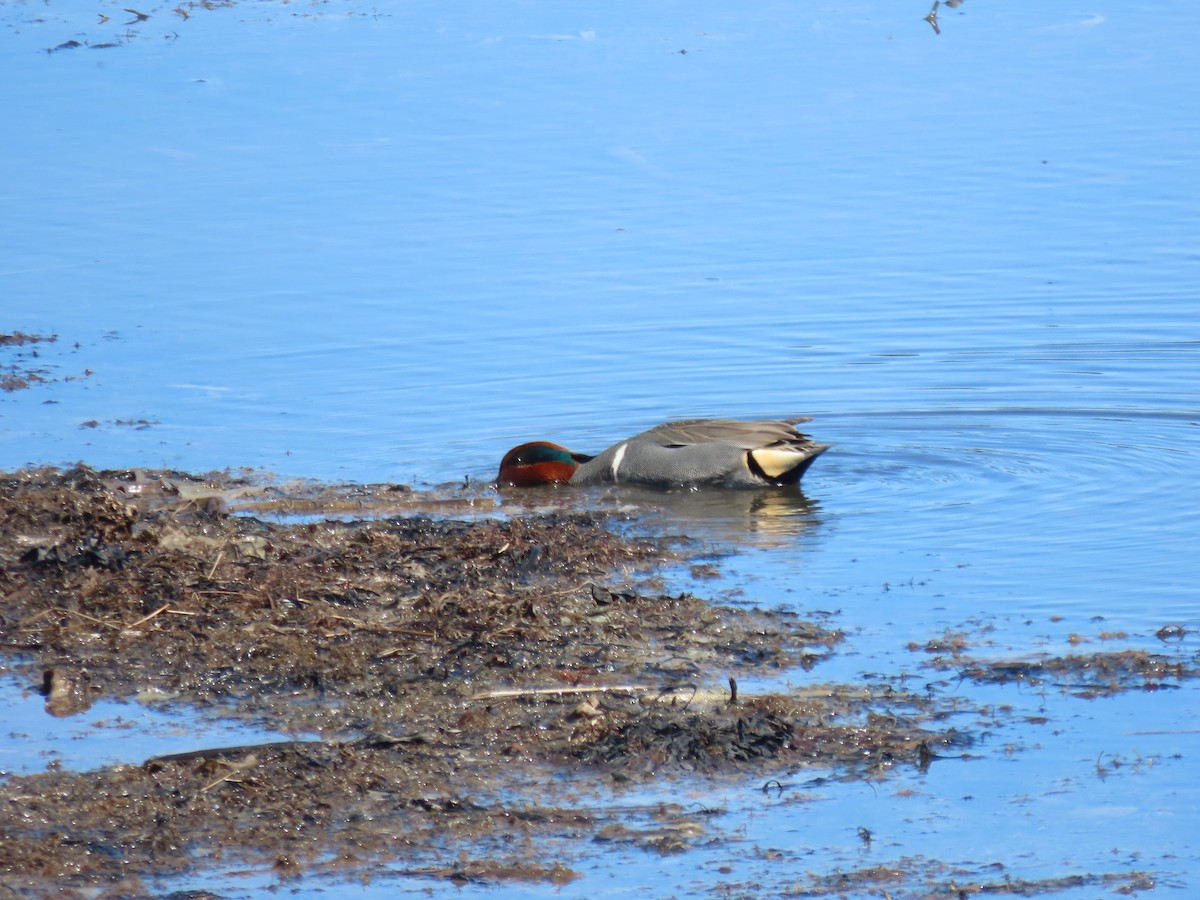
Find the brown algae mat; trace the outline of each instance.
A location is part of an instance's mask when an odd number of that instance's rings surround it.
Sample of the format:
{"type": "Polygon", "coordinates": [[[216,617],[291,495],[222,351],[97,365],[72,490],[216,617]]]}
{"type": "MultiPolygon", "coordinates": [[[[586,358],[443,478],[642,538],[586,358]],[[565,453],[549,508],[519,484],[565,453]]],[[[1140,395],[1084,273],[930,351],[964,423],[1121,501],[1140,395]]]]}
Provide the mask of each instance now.
{"type": "MultiPolygon", "coordinates": [[[[1024,684],[1039,690],[1056,690],[1080,699],[1094,699],[1132,691],[1160,691],[1180,688],[1181,682],[1200,676],[1200,660],[1183,652],[1154,652],[1141,648],[1060,654],[1041,653],[1028,658],[1009,659],[973,656],[968,636],[961,632],[950,632],[923,645],[909,644],[911,652],[922,651],[929,655],[925,667],[982,684],[1024,684]]],[[[1189,630],[1171,622],[1158,629],[1154,636],[1164,648],[1185,639],[1189,630]]],[[[1124,640],[1128,635],[1119,632],[1100,634],[1099,640],[1124,640]]],[[[1073,644],[1090,643],[1092,639],[1073,634],[1069,640],[1073,644]]]]}
{"type": "MultiPolygon", "coordinates": [[[[714,811],[693,805],[620,806],[606,792],[671,778],[774,777],[804,769],[839,778],[883,778],[892,770],[962,755],[967,738],[944,725],[951,707],[888,684],[812,684],[801,691],[752,696],[738,690],[738,680],[816,667],[843,635],[792,613],[716,604],[690,594],[666,594],[654,576],[662,565],[687,563],[687,545],[634,536],[603,514],[580,512],[469,515],[481,495],[428,495],[393,486],[275,486],[226,474],[202,478],[169,472],[97,472],[82,466],[0,474],[0,669],[43,691],[49,715],[79,715],[99,698],[133,699],[208,717],[231,717],[296,735],[295,739],[242,747],[212,747],[89,770],[0,775],[0,885],[37,897],[65,885],[141,893],[136,879],[251,865],[288,875],[331,870],[353,879],[375,872],[470,881],[571,881],[572,845],[614,842],[668,854],[703,841],[714,811]]],[[[846,888],[813,884],[814,894],[846,888]]]]}

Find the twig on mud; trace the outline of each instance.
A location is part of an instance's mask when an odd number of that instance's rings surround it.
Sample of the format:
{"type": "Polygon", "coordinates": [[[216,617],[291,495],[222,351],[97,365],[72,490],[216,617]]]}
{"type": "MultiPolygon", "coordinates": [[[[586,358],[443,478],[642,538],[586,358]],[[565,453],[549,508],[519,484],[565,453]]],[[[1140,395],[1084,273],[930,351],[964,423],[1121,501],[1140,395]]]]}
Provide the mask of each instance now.
{"type": "Polygon", "coordinates": [[[211,581],[223,557],[223,549],[217,552],[215,559],[205,579],[211,581]]]}
{"type": "Polygon", "coordinates": [[[248,758],[256,757],[256,752],[293,750],[301,748],[329,746],[337,744],[318,740],[290,740],[275,742],[200,749],[156,756],[148,759],[143,763],[144,766],[159,765],[200,760],[221,760],[225,765],[235,766],[240,764],[228,761],[226,757],[249,754],[248,758]]]}
{"type": "MultiPolygon", "coordinates": [[[[374,628],[368,630],[374,633],[393,634],[400,634],[427,640],[433,640],[436,636],[431,633],[414,629],[400,628],[374,628]]],[[[401,646],[382,651],[379,655],[379,659],[384,659],[407,652],[411,652],[412,647],[401,646]]]]}
{"type": "Polygon", "coordinates": [[[480,700],[532,696],[603,693],[624,693],[629,694],[646,693],[659,690],[655,687],[634,685],[616,685],[612,686],[588,686],[494,690],[473,695],[470,700],[480,700]]]}
{"type": "MultiPolygon", "coordinates": [[[[31,626],[40,620],[62,610],[55,608],[46,608],[22,620],[15,625],[15,630],[19,631],[31,626]]],[[[6,605],[12,599],[18,595],[16,594],[3,598],[1,602],[6,605]]]]}
{"type": "Polygon", "coordinates": [[[78,617],[102,626],[116,630],[122,630],[127,627],[121,624],[117,624],[88,615],[77,610],[65,609],[61,611],[78,617]]]}
{"type": "Polygon", "coordinates": [[[204,786],[201,790],[202,794],[225,782],[240,783],[240,779],[234,777],[258,766],[260,762],[256,755],[252,754],[243,760],[236,762],[225,762],[224,764],[229,767],[229,771],[219,778],[204,786]]]}
{"type": "MultiPolygon", "coordinates": [[[[357,632],[376,634],[398,634],[427,639],[432,639],[436,636],[430,632],[402,627],[392,627],[380,625],[373,625],[364,621],[360,618],[350,617],[326,612],[324,616],[330,619],[347,623],[353,626],[357,632]]],[[[394,648],[380,654],[381,658],[401,652],[400,648],[394,648]]],[[[300,598],[295,598],[297,602],[305,603],[311,602],[300,598]]]]}
{"type": "Polygon", "coordinates": [[[161,606],[149,614],[126,627],[126,629],[135,629],[148,622],[170,609],[170,604],[168,603],[161,606]]]}

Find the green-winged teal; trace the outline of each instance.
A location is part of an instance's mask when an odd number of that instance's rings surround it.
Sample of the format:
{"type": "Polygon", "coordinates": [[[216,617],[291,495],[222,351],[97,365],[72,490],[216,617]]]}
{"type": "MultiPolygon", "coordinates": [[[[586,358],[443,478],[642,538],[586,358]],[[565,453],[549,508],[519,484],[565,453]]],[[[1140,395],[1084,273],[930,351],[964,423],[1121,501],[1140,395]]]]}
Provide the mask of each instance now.
{"type": "Polygon", "coordinates": [[[542,441],[523,444],[509,451],[500,464],[498,483],[522,487],[558,483],[577,485],[628,483],[656,486],[711,485],[740,488],[795,484],[818,456],[830,447],[817,443],[794,427],[808,418],[794,418],[785,420],[747,421],[720,419],[701,419],[667,422],[623,441],[594,456],[573,452],[557,444],[542,441]]]}

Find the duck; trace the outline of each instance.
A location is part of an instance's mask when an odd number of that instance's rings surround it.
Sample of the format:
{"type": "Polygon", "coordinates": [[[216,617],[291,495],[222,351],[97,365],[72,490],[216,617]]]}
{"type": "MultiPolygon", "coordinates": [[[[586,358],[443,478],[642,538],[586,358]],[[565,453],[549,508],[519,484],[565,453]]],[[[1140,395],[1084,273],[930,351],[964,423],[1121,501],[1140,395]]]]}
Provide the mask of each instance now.
{"type": "Polygon", "coordinates": [[[555,484],[582,486],[609,484],[635,484],[661,488],[715,486],[735,488],[754,488],[797,484],[808,467],[831,446],[818,443],[794,427],[812,418],[802,417],[776,420],[692,419],[667,422],[622,441],[595,455],[582,454],[546,440],[521,444],[504,454],[496,481],[502,486],[526,487],[555,484]]]}

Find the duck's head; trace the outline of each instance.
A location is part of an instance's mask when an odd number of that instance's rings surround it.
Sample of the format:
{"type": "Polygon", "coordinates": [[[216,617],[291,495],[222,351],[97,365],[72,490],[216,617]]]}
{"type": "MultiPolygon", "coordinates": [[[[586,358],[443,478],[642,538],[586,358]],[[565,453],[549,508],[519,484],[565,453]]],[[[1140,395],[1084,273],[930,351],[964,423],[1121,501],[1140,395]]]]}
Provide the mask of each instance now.
{"type": "Polygon", "coordinates": [[[549,442],[541,441],[522,444],[506,453],[501,462],[497,481],[501,485],[524,487],[562,483],[568,483],[581,462],[586,461],[589,457],[573,453],[565,447],[549,442]]]}

